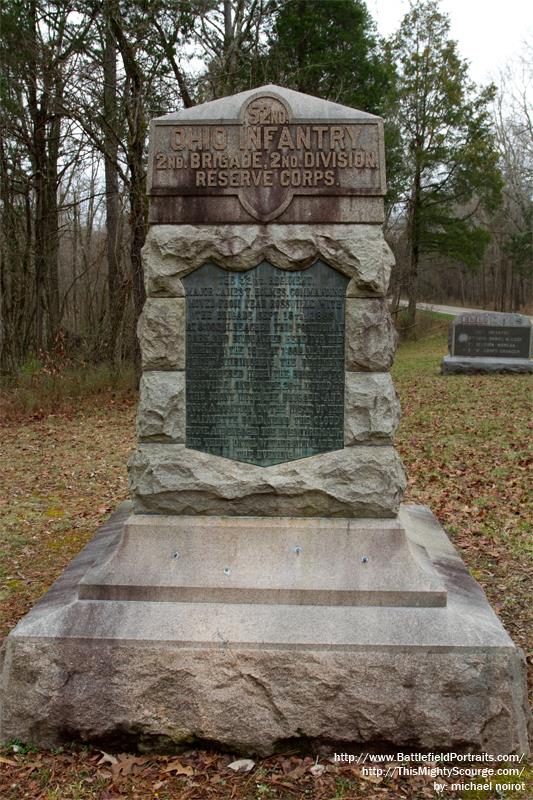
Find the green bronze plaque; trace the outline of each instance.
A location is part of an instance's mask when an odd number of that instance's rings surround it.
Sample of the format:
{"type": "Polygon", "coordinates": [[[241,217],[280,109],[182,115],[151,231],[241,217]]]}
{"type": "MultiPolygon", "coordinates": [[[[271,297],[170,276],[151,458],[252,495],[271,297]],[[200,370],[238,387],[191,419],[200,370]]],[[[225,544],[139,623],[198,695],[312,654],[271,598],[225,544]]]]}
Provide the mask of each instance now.
{"type": "Polygon", "coordinates": [[[197,450],[235,460],[267,466],[344,447],[344,313],[347,278],[320,260],[306,270],[291,272],[280,270],[265,261],[247,272],[233,273],[212,264],[205,264],[185,278],[187,314],[186,352],[186,446],[197,450]]]}

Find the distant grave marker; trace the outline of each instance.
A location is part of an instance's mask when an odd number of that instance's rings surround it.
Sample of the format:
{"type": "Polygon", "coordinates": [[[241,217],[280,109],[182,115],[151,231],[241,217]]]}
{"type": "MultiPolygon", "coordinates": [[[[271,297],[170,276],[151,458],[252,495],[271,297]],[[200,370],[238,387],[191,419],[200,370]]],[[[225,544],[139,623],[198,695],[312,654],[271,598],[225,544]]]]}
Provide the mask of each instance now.
{"type": "Polygon", "coordinates": [[[455,318],[450,329],[449,340],[450,354],[443,359],[442,370],[444,374],[496,372],[533,372],[533,363],[530,359],[533,351],[533,325],[529,318],[519,314],[480,311],[464,313],[455,318]]]}

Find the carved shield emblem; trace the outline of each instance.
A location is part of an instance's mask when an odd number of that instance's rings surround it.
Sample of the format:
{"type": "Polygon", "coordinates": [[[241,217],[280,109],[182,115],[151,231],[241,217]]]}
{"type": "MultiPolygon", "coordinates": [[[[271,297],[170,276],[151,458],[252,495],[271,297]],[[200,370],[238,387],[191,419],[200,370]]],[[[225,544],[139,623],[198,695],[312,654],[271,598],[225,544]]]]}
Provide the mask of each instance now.
{"type": "Polygon", "coordinates": [[[291,110],[287,103],[280,98],[273,95],[261,95],[250,100],[242,109],[242,128],[240,134],[240,145],[243,151],[250,151],[261,157],[255,159],[254,169],[250,171],[251,185],[240,187],[238,194],[239,201],[246,211],[262,221],[272,221],[287,208],[293,197],[290,172],[291,158],[294,143],[290,134],[286,136],[285,146],[280,146],[280,129],[287,131],[291,118],[291,110]]]}

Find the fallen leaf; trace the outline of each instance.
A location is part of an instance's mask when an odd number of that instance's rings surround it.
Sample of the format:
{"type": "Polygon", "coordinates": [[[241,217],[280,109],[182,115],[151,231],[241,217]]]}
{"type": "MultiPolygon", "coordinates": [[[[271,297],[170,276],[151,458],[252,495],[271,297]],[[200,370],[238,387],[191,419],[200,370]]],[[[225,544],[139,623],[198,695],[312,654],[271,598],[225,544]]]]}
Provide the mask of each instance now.
{"type": "Polygon", "coordinates": [[[318,763],[316,763],[309,769],[310,773],[314,775],[314,776],[318,776],[322,775],[325,771],[326,770],[326,766],[318,763]]]}
{"type": "Polygon", "coordinates": [[[102,752],[102,757],[97,763],[98,765],[107,764],[111,765],[115,765],[119,762],[118,761],[115,757],[103,751],[99,751],[102,752]]]}
{"type": "Polygon", "coordinates": [[[121,775],[125,776],[131,774],[132,770],[137,766],[145,766],[150,759],[145,757],[125,756],[119,756],[118,761],[112,766],[111,771],[115,777],[121,775]]]}
{"type": "Polygon", "coordinates": [[[24,765],[27,770],[27,774],[29,775],[34,771],[38,769],[41,769],[43,765],[40,756],[38,756],[37,759],[29,763],[25,763],[25,765],[24,765]]]}
{"type": "Polygon", "coordinates": [[[287,779],[292,780],[296,780],[306,773],[308,767],[301,765],[296,767],[289,772],[279,776],[273,775],[271,780],[275,781],[287,779]]]}
{"type": "Polygon", "coordinates": [[[283,780],[279,780],[275,781],[276,786],[279,786],[288,789],[292,794],[296,793],[300,794],[304,794],[306,790],[301,788],[297,785],[293,783],[291,784],[286,782],[285,777],[283,780]]]}
{"type": "Polygon", "coordinates": [[[178,760],[173,760],[161,771],[165,773],[169,772],[173,772],[177,775],[181,775],[190,776],[194,775],[194,769],[193,767],[182,764],[182,762],[178,760]]]}
{"type": "Polygon", "coordinates": [[[374,775],[366,774],[362,771],[358,775],[362,780],[376,784],[380,784],[383,780],[383,776],[374,775]]]}
{"type": "Polygon", "coordinates": [[[248,772],[252,770],[255,765],[254,761],[250,759],[241,759],[230,763],[228,766],[228,768],[236,772],[248,772]]]}

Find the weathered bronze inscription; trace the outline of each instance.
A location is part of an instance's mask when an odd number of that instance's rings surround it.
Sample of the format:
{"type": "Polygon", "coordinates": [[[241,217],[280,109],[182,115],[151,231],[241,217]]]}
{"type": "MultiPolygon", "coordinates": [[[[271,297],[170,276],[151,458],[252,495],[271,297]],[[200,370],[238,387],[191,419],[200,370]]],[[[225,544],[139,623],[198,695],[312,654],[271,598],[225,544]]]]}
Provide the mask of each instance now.
{"type": "Polygon", "coordinates": [[[269,93],[252,99],[243,106],[240,119],[229,122],[194,122],[157,120],[153,132],[153,146],[150,168],[150,191],[152,195],[191,195],[214,196],[237,195],[243,208],[254,217],[263,221],[274,219],[289,205],[294,195],[383,195],[385,191],[383,154],[380,150],[380,120],[374,117],[360,121],[293,121],[290,107],[284,99],[269,93]]]}
{"type": "Polygon", "coordinates": [[[307,270],[294,272],[283,271],[266,262],[244,273],[229,272],[211,264],[206,264],[185,278],[187,311],[186,374],[186,446],[231,459],[267,466],[341,448],[344,444],[344,313],[347,278],[319,260],[307,270]]]}

